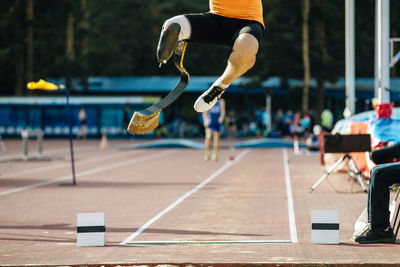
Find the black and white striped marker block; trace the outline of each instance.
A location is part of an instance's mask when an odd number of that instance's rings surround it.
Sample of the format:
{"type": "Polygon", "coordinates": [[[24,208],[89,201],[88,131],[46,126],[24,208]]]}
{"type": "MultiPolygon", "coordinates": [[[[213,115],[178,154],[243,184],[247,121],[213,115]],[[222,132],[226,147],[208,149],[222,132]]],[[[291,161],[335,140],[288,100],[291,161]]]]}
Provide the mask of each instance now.
{"type": "Polygon", "coordinates": [[[312,243],[321,244],[339,244],[339,212],[336,210],[312,210],[312,243]]]}
{"type": "Polygon", "coordinates": [[[104,213],[78,213],[77,218],[77,246],[105,246],[105,232],[104,213]]]}

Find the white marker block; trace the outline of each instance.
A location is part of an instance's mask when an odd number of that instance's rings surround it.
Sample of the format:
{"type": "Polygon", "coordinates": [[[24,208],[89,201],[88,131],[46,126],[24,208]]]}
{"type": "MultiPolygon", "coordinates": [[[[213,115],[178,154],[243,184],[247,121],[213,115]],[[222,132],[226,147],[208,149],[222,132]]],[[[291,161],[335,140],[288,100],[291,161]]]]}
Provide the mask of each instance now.
{"type": "Polygon", "coordinates": [[[339,244],[339,212],[336,210],[312,210],[312,243],[323,244],[339,244]]]}
{"type": "Polygon", "coordinates": [[[105,246],[105,232],[104,213],[79,213],[77,216],[77,246],[105,246]]]}

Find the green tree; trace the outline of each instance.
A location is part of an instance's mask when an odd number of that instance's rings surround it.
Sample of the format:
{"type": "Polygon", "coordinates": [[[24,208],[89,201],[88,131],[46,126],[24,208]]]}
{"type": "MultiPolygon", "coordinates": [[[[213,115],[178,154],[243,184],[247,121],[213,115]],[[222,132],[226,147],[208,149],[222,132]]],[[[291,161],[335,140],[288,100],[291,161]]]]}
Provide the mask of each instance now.
{"type": "Polygon", "coordinates": [[[309,22],[310,4],[310,0],[303,0],[302,14],[302,39],[303,63],[304,79],[303,77],[304,84],[303,88],[302,109],[303,112],[308,112],[309,106],[309,93],[311,74],[310,66],[309,49],[310,48],[309,43],[309,22]]]}
{"type": "MultiPolygon", "coordinates": [[[[1,0],[0,5],[0,63],[2,67],[0,83],[2,94],[23,94],[29,70],[33,73],[33,79],[49,77],[81,77],[84,87],[88,76],[131,76],[154,75],[178,75],[176,70],[171,63],[159,70],[155,55],[157,43],[163,22],[167,19],[178,14],[208,11],[208,0],[194,0],[190,1],[176,0],[163,1],[159,0],[102,0],[98,1],[80,0],[1,0]],[[33,3],[33,20],[29,18],[26,8],[28,3],[33,3]],[[27,40],[33,45],[29,50],[27,40]],[[29,64],[28,58],[33,58],[29,64]]],[[[288,79],[303,79],[304,71],[302,52],[302,22],[301,1],[263,0],[266,29],[260,47],[256,64],[245,76],[254,78],[255,86],[259,86],[260,82],[274,76],[282,78],[282,87],[286,88],[288,79]]],[[[317,80],[317,94],[312,93],[315,89],[311,88],[310,108],[319,110],[323,107],[314,103],[324,103],[323,86],[326,81],[333,82],[344,75],[344,1],[315,0],[310,2],[309,31],[309,49],[311,77],[317,80]]],[[[375,0],[365,0],[356,3],[356,77],[372,77],[374,73],[374,32],[375,0]]],[[[192,75],[220,75],[224,69],[231,49],[225,48],[190,44],[185,59],[185,65],[192,75]]],[[[398,37],[400,24],[397,14],[399,4],[395,1],[391,1],[391,25],[392,37],[398,37]]],[[[301,96],[301,87],[289,90],[289,96],[297,96],[284,102],[299,108],[297,99],[301,96]]],[[[396,75],[399,64],[392,71],[392,76],[396,75]]]]}
{"type": "Polygon", "coordinates": [[[25,19],[26,17],[24,1],[20,0],[13,1],[11,0],[0,1],[0,64],[1,68],[0,75],[0,86],[2,94],[11,94],[22,95],[22,89],[25,82],[24,72],[25,62],[25,19]]]}

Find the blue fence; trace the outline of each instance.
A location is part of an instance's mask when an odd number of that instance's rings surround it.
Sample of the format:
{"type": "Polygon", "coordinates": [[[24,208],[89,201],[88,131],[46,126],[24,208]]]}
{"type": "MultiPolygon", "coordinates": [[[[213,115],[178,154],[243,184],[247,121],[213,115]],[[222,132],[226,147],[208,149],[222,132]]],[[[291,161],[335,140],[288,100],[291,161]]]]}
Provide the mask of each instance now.
{"type": "MultiPolygon", "coordinates": [[[[3,136],[19,136],[22,130],[35,131],[42,130],[46,136],[62,137],[67,136],[69,132],[68,119],[66,111],[66,102],[65,97],[4,97],[0,99],[0,134],[3,136]]],[[[74,136],[80,131],[80,123],[78,115],[80,109],[84,107],[87,118],[86,122],[88,137],[92,136],[95,137],[104,134],[117,136],[126,134],[126,130],[124,126],[124,118],[130,118],[134,111],[139,110],[159,101],[160,97],[72,97],[70,101],[72,129],[74,136]]]]}

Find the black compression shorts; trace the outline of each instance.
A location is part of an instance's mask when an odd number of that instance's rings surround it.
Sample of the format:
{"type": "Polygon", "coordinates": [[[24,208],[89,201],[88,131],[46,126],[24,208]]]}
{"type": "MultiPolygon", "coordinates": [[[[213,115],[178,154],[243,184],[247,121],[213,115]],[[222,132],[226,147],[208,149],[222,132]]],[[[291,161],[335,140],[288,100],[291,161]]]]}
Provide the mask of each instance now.
{"type": "Polygon", "coordinates": [[[248,33],[253,35],[257,39],[259,43],[262,39],[262,35],[264,28],[262,24],[256,21],[231,18],[221,16],[210,13],[200,13],[198,14],[186,14],[185,16],[189,21],[191,25],[191,35],[190,42],[204,44],[228,46],[232,48],[235,41],[238,36],[243,33],[248,33]]]}

